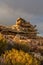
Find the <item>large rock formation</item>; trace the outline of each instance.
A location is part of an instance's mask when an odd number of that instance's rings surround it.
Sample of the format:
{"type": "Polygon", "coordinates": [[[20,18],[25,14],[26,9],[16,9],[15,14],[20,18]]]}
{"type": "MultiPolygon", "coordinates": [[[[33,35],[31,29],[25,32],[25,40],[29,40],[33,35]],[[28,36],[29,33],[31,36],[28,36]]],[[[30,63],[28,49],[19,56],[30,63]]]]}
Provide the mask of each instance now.
{"type": "MultiPolygon", "coordinates": [[[[0,33],[3,34],[3,35],[7,39],[7,42],[9,42],[12,45],[16,46],[16,49],[18,46],[21,48],[21,46],[20,45],[26,45],[22,47],[27,47],[25,48],[26,51],[27,51],[26,48],[29,50],[30,48],[31,52],[33,52],[34,55],[34,52],[37,52],[35,53],[36,54],[35,56],[37,56],[37,54],[36,53],[41,53],[42,56],[41,57],[42,58],[43,55],[43,37],[41,37],[37,35],[38,32],[37,32],[36,25],[33,26],[30,22],[27,22],[27,21],[21,18],[18,18],[16,22],[16,25],[13,25],[8,27],[8,26],[3,26],[3,25],[0,25],[0,33]],[[14,44],[15,43],[15,45],[14,44]],[[16,43],[18,43],[16,44],[16,43]],[[21,44],[19,45],[19,44],[21,44]]],[[[24,48],[23,49],[24,49],[24,48]]]]}
{"type": "Polygon", "coordinates": [[[19,32],[19,36],[20,35],[27,38],[36,38],[37,32],[36,28],[35,30],[36,24],[34,27],[31,23],[30,25],[30,22],[26,22],[24,19],[20,18],[18,18],[16,22],[16,25],[11,26],[12,29],[17,31],[17,35],[19,32]]]}
{"type": "Polygon", "coordinates": [[[30,25],[30,22],[26,22],[24,19],[20,18],[18,18],[16,22],[16,25],[13,25],[9,27],[7,26],[1,26],[0,24],[0,31],[2,34],[6,34],[9,35],[7,34],[12,35],[17,35],[17,34],[21,36],[23,37],[21,38],[36,38],[37,34],[36,24],[34,27],[31,23],[30,25]]]}

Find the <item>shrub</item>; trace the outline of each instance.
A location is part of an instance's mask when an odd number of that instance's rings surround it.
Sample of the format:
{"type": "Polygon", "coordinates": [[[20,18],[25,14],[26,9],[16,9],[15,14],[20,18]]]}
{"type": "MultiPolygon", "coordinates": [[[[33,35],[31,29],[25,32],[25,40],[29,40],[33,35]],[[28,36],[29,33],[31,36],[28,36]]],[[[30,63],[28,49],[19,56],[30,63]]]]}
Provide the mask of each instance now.
{"type": "Polygon", "coordinates": [[[3,59],[4,59],[3,64],[6,65],[39,65],[39,61],[31,55],[22,51],[23,50],[19,50],[19,51],[15,49],[10,50],[8,51],[10,52],[6,51],[5,54],[2,55],[3,59]]]}
{"type": "Polygon", "coordinates": [[[4,52],[7,47],[7,41],[6,40],[0,32],[0,55],[4,52]]]}

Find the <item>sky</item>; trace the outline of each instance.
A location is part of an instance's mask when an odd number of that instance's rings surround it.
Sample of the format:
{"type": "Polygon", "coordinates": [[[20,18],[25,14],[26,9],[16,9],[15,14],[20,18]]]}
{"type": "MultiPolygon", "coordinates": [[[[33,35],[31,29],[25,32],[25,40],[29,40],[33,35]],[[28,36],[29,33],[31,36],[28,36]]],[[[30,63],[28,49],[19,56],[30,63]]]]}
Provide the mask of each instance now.
{"type": "Polygon", "coordinates": [[[30,21],[33,25],[37,25],[38,31],[41,33],[39,35],[43,36],[43,0],[0,0],[0,24],[7,25],[14,25],[16,23],[16,19],[19,17],[21,17],[28,21],[30,21]]]}

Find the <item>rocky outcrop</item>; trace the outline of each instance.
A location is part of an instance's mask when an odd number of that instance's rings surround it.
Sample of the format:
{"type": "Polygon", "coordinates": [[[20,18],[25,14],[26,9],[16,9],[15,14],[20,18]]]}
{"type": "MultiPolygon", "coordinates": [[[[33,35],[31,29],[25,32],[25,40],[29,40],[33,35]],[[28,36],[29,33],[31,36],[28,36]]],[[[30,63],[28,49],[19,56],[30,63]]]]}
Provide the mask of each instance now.
{"type": "Polygon", "coordinates": [[[29,23],[31,22],[27,22],[23,19],[22,18],[18,18],[16,22],[16,25],[11,26],[12,29],[18,31],[16,32],[23,36],[27,38],[36,38],[37,33],[37,29],[35,29],[36,25],[34,26],[31,24],[29,23]]]}
{"type": "Polygon", "coordinates": [[[18,18],[16,22],[16,25],[13,25],[9,27],[7,26],[1,26],[0,24],[0,32],[3,34],[10,35],[14,35],[18,34],[23,37],[28,38],[36,38],[37,33],[36,24],[34,27],[31,23],[30,25],[30,22],[25,22],[27,21],[21,18],[18,18]]]}
{"type": "MultiPolygon", "coordinates": [[[[3,25],[0,25],[0,33],[3,34],[3,36],[6,38],[8,43],[10,43],[10,45],[14,46],[14,44],[13,43],[15,43],[15,46],[17,46],[18,45],[19,47],[21,47],[20,45],[25,45],[25,47],[26,47],[25,50],[26,50],[26,48],[29,50],[30,48],[31,52],[33,52],[33,55],[36,54],[35,56],[37,55],[37,53],[40,53],[42,55],[43,58],[43,37],[41,37],[37,35],[38,32],[37,32],[36,25],[33,26],[30,22],[28,22],[22,18],[19,18],[17,19],[16,24],[8,27],[8,26],[3,26],[3,25]],[[27,47],[26,46],[27,45],[27,47]],[[17,44],[16,44],[17,43],[17,44]],[[20,44],[20,45],[19,44],[20,44]],[[26,45],[25,45],[26,44],[26,45]]],[[[23,46],[23,49],[24,49],[24,46],[23,46]]]]}

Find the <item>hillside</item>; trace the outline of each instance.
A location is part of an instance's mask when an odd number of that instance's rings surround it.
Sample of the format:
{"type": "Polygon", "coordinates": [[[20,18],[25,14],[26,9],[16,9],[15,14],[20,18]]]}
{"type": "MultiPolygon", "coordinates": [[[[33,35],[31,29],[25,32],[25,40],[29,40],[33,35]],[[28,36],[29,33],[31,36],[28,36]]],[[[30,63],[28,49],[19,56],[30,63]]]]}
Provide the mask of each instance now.
{"type": "MultiPolygon", "coordinates": [[[[37,35],[39,32],[37,31],[37,29],[36,29],[36,25],[33,25],[30,22],[27,22],[26,20],[23,19],[23,18],[19,18],[17,19],[16,24],[11,26],[3,26],[3,25],[0,25],[0,49],[1,51],[0,51],[0,55],[3,54],[3,59],[4,59],[4,55],[6,56],[9,55],[10,51],[7,53],[7,55],[6,55],[6,52],[5,52],[6,50],[11,50],[12,48],[16,49],[17,52],[18,52],[17,50],[22,50],[23,52],[28,53],[33,56],[34,58],[38,59],[39,61],[43,62],[43,37],[41,37],[37,35]],[[3,53],[4,53],[4,54],[3,53]]],[[[29,65],[28,63],[24,65],[29,65]]],[[[13,52],[11,52],[11,56],[13,52]]],[[[38,65],[38,64],[35,64],[35,65],[38,65]]],[[[10,57],[8,59],[9,60],[10,57]]],[[[13,60],[12,57],[11,58],[13,60]]],[[[32,65],[32,64],[29,64],[32,65]]],[[[19,53],[18,54],[19,55],[19,53]]],[[[14,54],[13,54],[14,55],[14,54]]],[[[6,57],[7,58],[7,57],[6,57]]],[[[14,58],[15,58],[15,57],[14,58]]],[[[17,60],[18,61],[18,60],[17,60]]],[[[26,61],[26,60],[25,60],[26,61]]],[[[22,62],[22,61],[21,61],[22,62]]],[[[42,63],[43,64],[43,63],[42,63]]],[[[13,64],[14,65],[14,64],[13,64]]],[[[19,64],[18,65],[19,65],[19,64]]],[[[22,64],[21,64],[22,65],[22,64]]]]}

